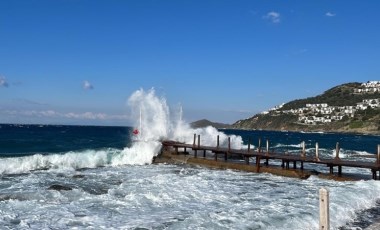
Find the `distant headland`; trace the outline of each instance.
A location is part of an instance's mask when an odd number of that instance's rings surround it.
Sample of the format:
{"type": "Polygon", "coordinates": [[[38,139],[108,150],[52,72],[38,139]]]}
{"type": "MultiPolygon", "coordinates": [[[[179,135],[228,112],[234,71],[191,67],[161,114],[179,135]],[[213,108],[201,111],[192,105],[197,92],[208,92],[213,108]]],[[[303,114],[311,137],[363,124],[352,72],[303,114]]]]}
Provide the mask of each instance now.
{"type": "Polygon", "coordinates": [[[332,88],[317,96],[303,99],[299,99],[288,102],[275,107],[267,111],[262,112],[247,119],[237,121],[230,126],[226,126],[226,128],[252,130],[256,129],[280,131],[286,130],[289,131],[298,131],[313,132],[317,131],[328,132],[345,132],[367,134],[380,134],[380,81],[369,81],[364,83],[355,82],[343,84],[332,88]]]}

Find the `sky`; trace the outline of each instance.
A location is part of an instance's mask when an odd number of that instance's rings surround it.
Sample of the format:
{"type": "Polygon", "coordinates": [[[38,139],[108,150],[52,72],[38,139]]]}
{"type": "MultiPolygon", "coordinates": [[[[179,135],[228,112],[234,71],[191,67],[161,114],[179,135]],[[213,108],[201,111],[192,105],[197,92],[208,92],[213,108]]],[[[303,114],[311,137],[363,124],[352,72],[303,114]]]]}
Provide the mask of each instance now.
{"type": "Polygon", "coordinates": [[[190,122],[205,118],[216,122],[233,123],[288,101],[317,95],[337,85],[350,82],[366,82],[370,80],[380,80],[380,1],[322,0],[315,1],[245,0],[72,0],[1,0],[0,5],[0,123],[72,124],[77,125],[118,125],[127,126],[132,123],[127,101],[132,93],[140,89],[148,90],[154,88],[158,96],[165,97],[170,108],[182,106],[185,120],[190,122]]]}

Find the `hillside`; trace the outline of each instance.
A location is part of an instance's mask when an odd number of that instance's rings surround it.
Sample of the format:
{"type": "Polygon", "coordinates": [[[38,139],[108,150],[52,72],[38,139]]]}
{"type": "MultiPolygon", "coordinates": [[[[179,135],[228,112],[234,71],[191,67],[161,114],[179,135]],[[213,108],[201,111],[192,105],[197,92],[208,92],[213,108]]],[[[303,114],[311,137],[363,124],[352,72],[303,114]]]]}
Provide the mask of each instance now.
{"type": "Polygon", "coordinates": [[[252,129],[275,130],[310,131],[345,132],[380,134],[380,81],[378,84],[360,83],[348,83],[334,87],[317,96],[303,99],[294,100],[263,113],[257,114],[250,118],[243,120],[239,120],[231,126],[237,129],[252,129]]]}
{"type": "Polygon", "coordinates": [[[196,128],[200,128],[210,126],[217,128],[217,129],[230,128],[231,126],[227,124],[211,122],[211,121],[204,119],[190,123],[191,127],[196,128]]]}

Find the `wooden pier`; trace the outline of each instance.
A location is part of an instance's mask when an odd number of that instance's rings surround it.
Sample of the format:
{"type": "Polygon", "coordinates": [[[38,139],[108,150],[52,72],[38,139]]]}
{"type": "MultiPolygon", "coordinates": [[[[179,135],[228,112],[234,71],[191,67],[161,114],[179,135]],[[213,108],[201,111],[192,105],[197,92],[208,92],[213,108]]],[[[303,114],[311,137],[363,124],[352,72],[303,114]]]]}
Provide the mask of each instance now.
{"type": "Polygon", "coordinates": [[[266,147],[263,151],[261,147],[261,141],[259,138],[259,145],[257,149],[251,149],[250,140],[248,144],[248,149],[232,149],[230,138],[228,138],[228,147],[219,147],[219,136],[217,136],[217,141],[216,146],[205,146],[200,144],[200,135],[197,137],[194,133],[194,140],[193,144],[188,144],[167,140],[162,142],[164,148],[174,148],[174,152],[177,156],[181,153],[178,149],[183,149],[183,153],[188,154],[187,149],[193,150],[195,158],[201,157],[206,158],[206,152],[211,152],[215,161],[219,160],[221,155],[224,161],[227,162],[231,156],[237,156],[245,160],[246,165],[251,165],[250,158],[255,160],[254,164],[257,172],[260,172],[260,167],[262,167],[262,160],[265,166],[269,166],[269,160],[274,160],[281,161],[281,167],[285,169],[290,169],[291,163],[293,169],[297,169],[298,165],[300,170],[304,170],[304,163],[325,165],[329,168],[329,172],[332,176],[334,173],[334,168],[337,168],[337,175],[342,177],[342,171],[343,167],[350,167],[368,169],[372,171],[372,179],[376,180],[380,179],[380,154],[380,145],[378,145],[377,158],[374,162],[370,162],[346,160],[339,158],[339,152],[340,148],[338,142],[336,145],[336,154],[334,158],[319,158],[319,146],[316,142],[315,152],[315,156],[306,156],[305,143],[302,143],[302,148],[299,154],[289,154],[285,152],[281,153],[277,152],[270,152],[269,145],[269,140],[266,141],[266,147]],[[199,152],[203,155],[198,156],[199,152]]]}

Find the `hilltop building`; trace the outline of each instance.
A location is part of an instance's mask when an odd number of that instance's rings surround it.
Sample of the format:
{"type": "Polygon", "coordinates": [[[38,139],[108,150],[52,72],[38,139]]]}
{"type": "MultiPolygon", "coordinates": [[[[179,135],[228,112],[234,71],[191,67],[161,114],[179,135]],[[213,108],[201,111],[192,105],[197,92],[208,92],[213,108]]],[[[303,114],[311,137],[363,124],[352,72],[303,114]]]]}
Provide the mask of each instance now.
{"type": "MultiPolygon", "coordinates": [[[[312,125],[328,123],[341,120],[345,117],[354,117],[356,112],[360,110],[365,110],[369,108],[380,108],[380,98],[376,99],[366,99],[361,102],[356,104],[356,106],[330,106],[326,103],[316,104],[306,104],[305,107],[294,109],[281,111],[280,109],[285,105],[282,104],[271,109],[268,111],[262,113],[267,114],[271,112],[278,113],[292,114],[298,116],[298,122],[300,123],[312,125]]],[[[353,93],[357,94],[372,93],[380,92],[380,81],[369,81],[366,83],[361,84],[360,88],[356,88],[353,93]]]]}
{"type": "Polygon", "coordinates": [[[354,93],[359,94],[367,93],[371,93],[380,92],[380,81],[369,81],[366,83],[362,83],[360,88],[354,90],[354,93]]]}

